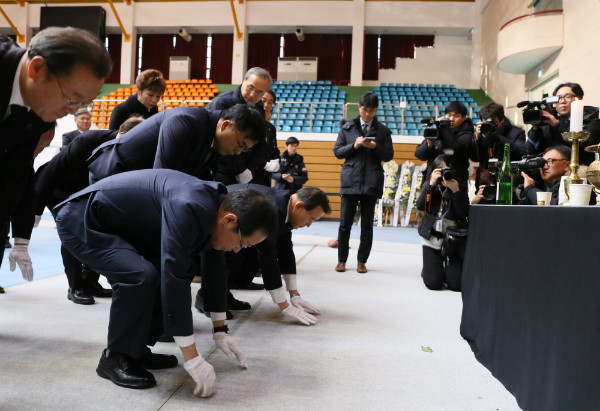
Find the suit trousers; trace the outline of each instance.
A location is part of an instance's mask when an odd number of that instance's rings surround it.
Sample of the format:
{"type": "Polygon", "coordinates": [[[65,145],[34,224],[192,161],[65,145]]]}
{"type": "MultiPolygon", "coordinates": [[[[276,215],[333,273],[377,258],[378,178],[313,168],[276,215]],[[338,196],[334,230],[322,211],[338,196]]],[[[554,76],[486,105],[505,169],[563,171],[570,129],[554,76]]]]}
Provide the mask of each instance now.
{"type": "Polygon", "coordinates": [[[159,269],[151,262],[133,248],[135,247],[114,249],[92,247],[59,226],[59,234],[64,245],[77,260],[83,261],[97,272],[106,277],[113,288],[113,292],[108,331],[107,348],[112,351],[128,355],[134,358],[140,358],[145,352],[147,345],[154,345],[162,333],[163,329],[160,289],[161,278],[159,269]]]}
{"type": "Polygon", "coordinates": [[[373,224],[374,212],[377,199],[375,196],[363,195],[341,195],[341,202],[340,224],[338,232],[338,261],[345,263],[347,260],[349,252],[349,242],[351,230],[358,204],[360,203],[361,207],[361,226],[360,243],[357,258],[359,262],[366,263],[369,257],[372,245],[373,235],[373,224]]]}

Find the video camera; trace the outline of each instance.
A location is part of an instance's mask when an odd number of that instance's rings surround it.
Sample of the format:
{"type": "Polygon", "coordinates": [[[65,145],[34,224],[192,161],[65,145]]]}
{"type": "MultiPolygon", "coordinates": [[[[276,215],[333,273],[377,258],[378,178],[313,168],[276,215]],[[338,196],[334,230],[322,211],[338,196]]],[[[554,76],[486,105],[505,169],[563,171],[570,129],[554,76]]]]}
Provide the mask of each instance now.
{"type": "MultiPolygon", "coordinates": [[[[523,178],[520,173],[523,171],[531,177],[536,179],[536,174],[539,173],[539,169],[543,167],[546,161],[543,157],[527,155],[520,160],[516,161],[511,161],[511,168],[513,175],[513,181],[515,188],[523,184],[523,178]]],[[[497,159],[490,159],[488,165],[491,181],[490,185],[486,186],[483,191],[483,196],[485,200],[492,201],[495,199],[496,193],[497,174],[502,166],[502,162],[497,159]]]]}
{"type": "Polygon", "coordinates": [[[545,97],[540,101],[522,101],[517,104],[517,108],[526,107],[523,111],[523,120],[525,124],[536,125],[540,125],[543,120],[542,110],[548,111],[554,115],[556,115],[553,105],[559,102],[559,97],[555,96],[550,97],[545,97]]]}
{"type": "Polygon", "coordinates": [[[429,139],[437,139],[438,135],[438,130],[441,128],[449,128],[451,123],[449,119],[436,120],[429,118],[421,119],[420,123],[425,125],[423,131],[424,138],[429,139]]]}

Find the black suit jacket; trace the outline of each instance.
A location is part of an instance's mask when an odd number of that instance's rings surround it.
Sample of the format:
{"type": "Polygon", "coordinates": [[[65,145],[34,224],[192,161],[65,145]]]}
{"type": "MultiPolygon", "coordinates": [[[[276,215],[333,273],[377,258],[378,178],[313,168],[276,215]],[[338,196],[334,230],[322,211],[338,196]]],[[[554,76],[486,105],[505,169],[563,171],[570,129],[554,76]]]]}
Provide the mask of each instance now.
{"type": "Polygon", "coordinates": [[[149,110],[149,109],[138,101],[137,94],[133,94],[128,99],[114,107],[111,116],[109,124],[109,129],[114,130],[118,130],[123,123],[133,114],[140,114],[145,120],[158,113],[158,107],[156,106],[149,110]]]}
{"type": "MultiPolygon", "coordinates": [[[[197,261],[200,254],[207,270],[225,275],[226,270],[223,253],[212,249],[210,242],[212,228],[219,208],[226,194],[226,188],[219,183],[203,181],[174,170],[138,170],[109,177],[75,194],[57,206],[58,212],[56,220],[59,234],[66,231],[80,240],[81,247],[89,246],[90,252],[94,249],[133,248],[158,268],[161,274],[160,282],[163,313],[165,335],[187,336],[193,334],[190,283],[198,271],[197,261]]],[[[119,261],[114,261],[114,271],[119,271],[119,261]]]]}
{"type": "Polygon", "coordinates": [[[35,215],[41,215],[45,206],[50,208],[63,201],[72,194],[87,187],[89,182],[89,174],[86,161],[92,153],[94,149],[105,142],[116,138],[118,131],[114,130],[91,130],[83,133],[48,162],[39,168],[36,173],[35,192],[35,215]]]}
{"type": "Polygon", "coordinates": [[[9,222],[29,177],[32,171],[33,163],[33,154],[41,135],[53,127],[55,123],[48,123],[41,120],[34,112],[23,107],[10,107],[10,114],[5,118],[10,100],[14,78],[19,62],[26,50],[7,42],[0,42],[0,228],[9,222]]]}
{"type": "Polygon", "coordinates": [[[76,128],[76,130],[66,133],[63,134],[62,139],[62,147],[63,149],[71,143],[75,138],[81,134],[83,134],[78,130],[76,128]]]}
{"type": "Polygon", "coordinates": [[[295,261],[291,232],[292,228],[290,224],[285,221],[287,217],[288,206],[291,195],[290,191],[271,188],[256,184],[236,184],[227,186],[229,192],[245,188],[251,188],[263,194],[276,208],[278,215],[276,234],[268,237],[262,242],[255,246],[258,256],[259,263],[262,273],[263,281],[267,290],[271,290],[276,289],[282,286],[281,278],[281,274],[296,274],[295,261]]]}
{"type": "Polygon", "coordinates": [[[143,122],[120,138],[106,143],[97,148],[88,161],[88,165],[90,172],[90,182],[96,182],[108,176],[127,171],[154,168],[166,168],[180,171],[202,179],[210,180],[210,168],[217,155],[212,147],[220,112],[199,108],[182,107],[164,111],[143,122]]]}

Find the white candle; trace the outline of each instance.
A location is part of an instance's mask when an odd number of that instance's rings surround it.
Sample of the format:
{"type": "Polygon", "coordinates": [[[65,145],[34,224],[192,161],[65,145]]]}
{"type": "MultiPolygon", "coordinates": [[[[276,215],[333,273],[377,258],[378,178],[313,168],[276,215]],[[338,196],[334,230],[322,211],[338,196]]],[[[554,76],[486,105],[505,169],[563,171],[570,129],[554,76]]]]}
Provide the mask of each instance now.
{"type": "Polygon", "coordinates": [[[582,100],[574,100],[571,104],[570,128],[570,132],[581,132],[583,127],[583,120],[584,104],[582,100]]]}

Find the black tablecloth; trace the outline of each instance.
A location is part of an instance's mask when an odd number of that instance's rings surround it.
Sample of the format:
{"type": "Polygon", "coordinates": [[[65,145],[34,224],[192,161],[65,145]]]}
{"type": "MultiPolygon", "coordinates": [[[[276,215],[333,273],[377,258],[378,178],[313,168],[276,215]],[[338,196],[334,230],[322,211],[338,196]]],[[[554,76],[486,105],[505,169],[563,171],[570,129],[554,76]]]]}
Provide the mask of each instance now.
{"type": "Polygon", "coordinates": [[[469,343],[476,357],[516,398],[520,406],[526,410],[600,410],[600,207],[520,206],[475,205],[470,208],[468,241],[463,270],[462,285],[463,308],[461,334],[469,343]]]}

